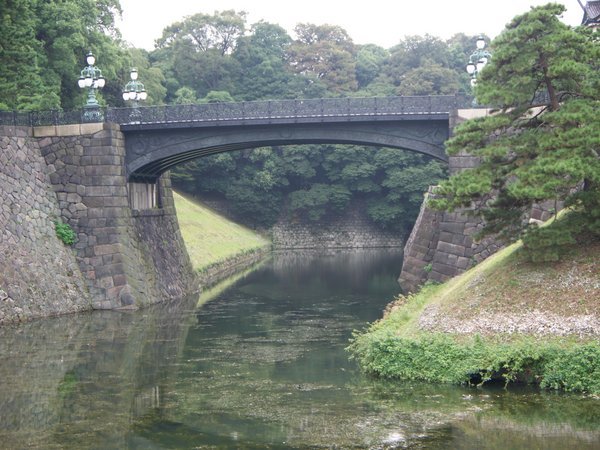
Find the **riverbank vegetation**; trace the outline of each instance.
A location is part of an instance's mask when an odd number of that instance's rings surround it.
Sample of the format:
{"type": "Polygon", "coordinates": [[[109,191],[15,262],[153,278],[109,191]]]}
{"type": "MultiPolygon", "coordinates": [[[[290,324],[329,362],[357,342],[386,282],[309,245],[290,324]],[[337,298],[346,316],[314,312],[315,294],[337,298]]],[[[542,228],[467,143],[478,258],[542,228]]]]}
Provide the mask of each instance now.
{"type": "Polygon", "coordinates": [[[199,272],[203,272],[214,266],[242,255],[249,254],[268,248],[270,244],[268,239],[243,226],[230,221],[198,202],[174,193],[175,204],[181,233],[193,266],[199,272]]]}
{"type": "Polygon", "coordinates": [[[538,384],[544,388],[600,393],[600,318],[598,311],[600,288],[600,240],[595,239],[575,244],[560,261],[549,263],[535,263],[530,261],[520,242],[513,244],[462,275],[440,285],[429,284],[416,294],[401,296],[389,305],[383,319],[355,334],[349,349],[366,372],[382,377],[438,382],[479,384],[495,380],[538,384]]]}

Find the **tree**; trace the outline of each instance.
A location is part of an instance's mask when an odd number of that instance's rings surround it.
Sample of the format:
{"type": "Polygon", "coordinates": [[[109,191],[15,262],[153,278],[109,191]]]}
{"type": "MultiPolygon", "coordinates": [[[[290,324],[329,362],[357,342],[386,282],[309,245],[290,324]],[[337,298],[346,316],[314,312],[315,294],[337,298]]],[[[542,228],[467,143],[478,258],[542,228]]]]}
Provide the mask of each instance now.
{"type": "Polygon", "coordinates": [[[201,99],[199,103],[219,103],[234,102],[234,98],[226,91],[209,91],[205,97],[201,99]]]}
{"type": "MultiPolygon", "coordinates": [[[[565,10],[563,5],[550,4],[534,8],[515,18],[492,44],[494,51],[492,61],[480,74],[476,91],[478,102],[498,107],[496,113],[488,117],[467,122],[457,129],[455,136],[447,143],[450,155],[463,151],[480,158],[480,166],[454,175],[438,189],[438,194],[445,197],[431,202],[436,207],[450,210],[461,207],[472,208],[472,212],[485,220],[485,233],[496,233],[514,240],[523,232],[526,244],[546,242],[551,245],[558,244],[558,235],[573,234],[585,230],[600,236],[600,51],[600,34],[584,28],[571,29],[557,19],[565,10]],[[538,229],[529,227],[525,219],[533,204],[546,200],[564,202],[575,209],[578,220],[567,222],[574,226],[569,230],[558,224],[553,226],[564,228],[558,234],[553,227],[538,229]]],[[[548,256],[556,259],[556,252],[548,256]]]]}
{"type": "Polygon", "coordinates": [[[203,97],[210,91],[232,91],[234,74],[240,72],[238,62],[231,56],[237,47],[238,41],[245,31],[246,13],[229,10],[208,15],[200,13],[188,17],[165,28],[161,37],[156,42],[156,50],[152,53],[151,58],[156,65],[161,68],[167,79],[168,97],[172,98],[177,89],[186,86],[195,89],[197,97],[203,97]]]}
{"type": "Polygon", "coordinates": [[[363,88],[372,82],[378,75],[384,62],[389,56],[389,52],[382,48],[373,44],[369,44],[360,47],[357,53],[356,62],[356,77],[360,88],[363,88]]]}
{"type": "Polygon", "coordinates": [[[285,57],[292,40],[284,29],[280,26],[260,21],[252,26],[250,35],[240,38],[238,46],[233,56],[244,69],[237,74],[235,95],[243,100],[274,99],[290,97],[290,85],[293,75],[288,66],[285,57]]]}
{"type": "Polygon", "coordinates": [[[0,109],[46,109],[59,107],[60,102],[57,93],[52,91],[52,87],[47,85],[45,79],[41,77],[41,67],[47,62],[42,50],[42,45],[36,38],[36,22],[35,13],[30,2],[26,0],[15,0],[10,2],[3,2],[0,18],[0,78],[0,109]]]}
{"type": "Polygon", "coordinates": [[[104,76],[108,81],[100,96],[113,105],[120,103],[122,84],[114,80],[123,80],[117,75],[128,70],[126,54],[119,39],[119,33],[115,24],[115,17],[121,14],[121,8],[118,0],[64,0],[62,1],[46,1],[32,2],[36,19],[36,38],[41,44],[47,62],[43,67],[45,79],[60,96],[60,107],[67,109],[79,107],[84,104],[85,94],[77,85],[79,74],[84,65],[87,52],[91,50],[97,57],[98,65],[102,70],[104,76]]]}
{"type": "Polygon", "coordinates": [[[301,74],[314,82],[322,82],[331,93],[339,94],[356,90],[358,86],[356,78],[356,66],[354,58],[355,49],[352,41],[345,30],[338,26],[305,24],[298,24],[295,29],[298,38],[289,49],[288,56],[291,66],[296,73],[301,74]]]}
{"type": "Polygon", "coordinates": [[[194,104],[198,103],[198,99],[197,99],[195,91],[191,88],[185,86],[180,88],[176,91],[174,96],[173,103],[182,105],[185,104],[194,104]]]}
{"type": "Polygon", "coordinates": [[[332,184],[332,185],[316,183],[311,186],[309,190],[301,190],[293,192],[289,195],[290,201],[290,210],[301,213],[311,220],[316,221],[321,219],[328,213],[339,213],[343,211],[349,203],[353,194],[344,186],[332,184]]]}
{"type": "MultiPolygon", "coordinates": [[[[85,0],[35,1],[11,0],[2,2],[0,22],[0,95],[2,108],[23,109],[69,109],[82,105],[84,95],[76,84],[87,52],[91,50],[97,55],[105,77],[109,80],[117,80],[117,73],[121,72],[125,61],[124,54],[115,25],[115,16],[121,13],[118,0],[85,0]]],[[[104,96],[111,99],[111,104],[116,104],[121,96],[119,84],[109,82],[104,90],[104,96]]]]}
{"type": "Polygon", "coordinates": [[[390,57],[383,66],[381,76],[385,77],[392,83],[397,86],[401,83],[404,74],[413,69],[422,68],[426,68],[433,63],[443,67],[449,67],[450,56],[448,47],[446,43],[438,38],[427,34],[424,36],[408,36],[397,45],[390,49],[390,57]]]}
{"type": "Polygon", "coordinates": [[[415,95],[439,95],[456,94],[460,89],[459,78],[456,72],[451,69],[446,68],[434,63],[430,63],[425,67],[421,67],[409,70],[402,76],[400,84],[396,90],[397,95],[404,95],[408,96],[415,95]]]}

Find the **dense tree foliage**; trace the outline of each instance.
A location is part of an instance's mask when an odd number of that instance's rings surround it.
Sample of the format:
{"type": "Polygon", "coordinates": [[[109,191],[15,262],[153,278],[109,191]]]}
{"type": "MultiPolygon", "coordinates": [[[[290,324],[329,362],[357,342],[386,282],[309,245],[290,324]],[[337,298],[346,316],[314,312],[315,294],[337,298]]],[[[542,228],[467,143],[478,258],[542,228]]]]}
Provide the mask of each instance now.
{"type": "MultiPolygon", "coordinates": [[[[253,24],[246,33],[245,14],[229,11],[208,16],[200,14],[168,27],[150,57],[155,67],[161,67],[167,79],[167,100],[179,103],[203,101],[259,100],[263,99],[359,96],[452,94],[465,92],[469,79],[464,73],[464,64],[474,46],[474,38],[459,35],[446,42],[431,36],[411,36],[390,50],[373,45],[356,46],[345,30],[335,25],[297,24],[295,40],[280,26],[264,22],[253,24]],[[235,39],[228,39],[226,49],[215,31],[224,21],[224,16],[234,25],[235,39]],[[214,37],[209,43],[202,43],[207,35],[214,37]],[[205,82],[207,75],[214,83],[205,82]]],[[[350,205],[362,208],[371,219],[382,227],[399,229],[411,227],[427,187],[445,177],[444,166],[421,155],[398,150],[336,145],[302,145],[215,155],[191,162],[173,170],[175,187],[202,197],[211,196],[227,200],[230,210],[240,219],[257,226],[270,226],[282,212],[306,220],[319,220],[337,215],[350,205]]]]}
{"type": "Polygon", "coordinates": [[[0,19],[0,109],[45,109],[55,107],[59,102],[58,92],[52,91],[52,87],[41,76],[41,67],[47,63],[46,58],[42,51],[42,43],[36,39],[36,16],[29,0],[3,0],[0,19]]]}
{"type": "Polygon", "coordinates": [[[299,24],[295,29],[298,38],[290,48],[288,53],[289,63],[295,72],[304,76],[315,83],[321,83],[331,95],[356,90],[358,86],[356,78],[355,47],[347,32],[340,27],[327,25],[299,24]]]}
{"type": "MultiPolygon", "coordinates": [[[[161,68],[167,79],[168,94],[173,94],[180,88],[189,87],[196,91],[197,98],[201,98],[211,91],[232,91],[234,78],[240,71],[239,61],[231,56],[238,45],[238,41],[244,33],[246,26],[245,13],[228,10],[210,15],[199,13],[186,18],[165,28],[161,37],[156,40],[156,49],[152,56],[153,63],[161,68]]],[[[169,100],[174,97],[170,95],[169,100]]]]}
{"type": "Polygon", "coordinates": [[[41,109],[60,108],[71,109],[83,103],[83,95],[77,85],[79,74],[84,65],[87,52],[91,50],[98,56],[98,61],[108,82],[103,92],[104,99],[112,104],[118,104],[121,94],[121,83],[115,83],[126,71],[126,54],[119,40],[119,33],[115,26],[115,18],[121,11],[119,0],[77,0],[43,1],[3,0],[1,9],[0,44],[0,107],[4,109],[41,109]]]}
{"type": "MultiPolygon", "coordinates": [[[[431,36],[410,36],[391,49],[370,45],[356,45],[346,31],[338,26],[303,23],[296,25],[294,39],[281,26],[261,21],[249,26],[244,12],[229,10],[194,14],[166,27],[151,52],[124,46],[114,21],[121,11],[119,0],[0,0],[2,4],[0,41],[0,109],[20,109],[77,108],[85,103],[84,94],[76,85],[87,51],[93,51],[108,83],[100,93],[100,103],[122,107],[121,89],[128,80],[130,67],[137,68],[149,94],[147,104],[246,101],[288,98],[443,94],[464,93],[469,79],[464,73],[464,65],[475,39],[460,34],[447,42],[431,36]]],[[[307,145],[253,150],[207,157],[176,168],[173,177],[177,187],[191,194],[210,195],[227,200],[233,212],[247,222],[263,226],[271,225],[283,211],[310,221],[337,214],[350,205],[362,208],[377,223],[384,227],[402,228],[412,223],[426,187],[444,177],[443,166],[423,156],[397,150],[335,145],[307,145]]]]}
{"type": "Polygon", "coordinates": [[[318,220],[338,215],[351,203],[363,208],[370,218],[382,227],[399,230],[411,226],[423,197],[423,193],[433,181],[444,178],[445,169],[442,163],[430,160],[424,156],[394,149],[381,149],[358,146],[328,145],[304,145],[250,150],[242,152],[221,154],[196,160],[174,173],[175,183],[192,193],[227,198],[235,214],[256,226],[268,226],[276,220],[281,211],[286,210],[292,216],[308,220],[318,220]]]}
{"type": "Polygon", "coordinates": [[[293,97],[292,84],[292,73],[287,68],[287,63],[285,57],[292,40],[285,30],[279,26],[264,22],[260,22],[252,26],[250,35],[240,38],[234,56],[243,68],[236,75],[235,87],[233,92],[239,100],[248,101],[262,99],[276,99],[293,97]]]}
{"type": "Polygon", "coordinates": [[[492,61],[479,76],[476,95],[481,103],[497,106],[498,110],[492,116],[465,123],[448,144],[450,154],[465,151],[482,159],[479,167],[458,174],[442,184],[439,193],[445,197],[434,202],[438,207],[449,209],[468,207],[485,219],[487,232],[499,232],[514,239],[524,230],[525,245],[537,249],[536,259],[556,259],[559,245],[569,243],[577,233],[584,231],[600,236],[600,37],[598,32],[582,28],[573,29],[561,23],[558,17],[565,11],[562,5],[548,4],[516,17],[493,43],[494,53],[492,61]],[[548,200],[564,203],[576,210],[568,220],[546,228],[530,227],[524,219],[534,203],[548,200]]]}

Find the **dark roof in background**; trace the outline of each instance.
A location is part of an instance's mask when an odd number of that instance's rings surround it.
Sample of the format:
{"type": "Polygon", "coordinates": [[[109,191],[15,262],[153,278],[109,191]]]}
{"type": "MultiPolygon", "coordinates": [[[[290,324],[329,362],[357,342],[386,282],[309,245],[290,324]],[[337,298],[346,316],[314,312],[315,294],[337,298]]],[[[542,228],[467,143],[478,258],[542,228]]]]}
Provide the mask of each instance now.
{"type": "Polygon", "coordinates": [[[587,1],[587,3],[584,7],[584,16],[582,20],[582,24],[586,24],[597,23],[600,21],[600,1],[587,1]]]}

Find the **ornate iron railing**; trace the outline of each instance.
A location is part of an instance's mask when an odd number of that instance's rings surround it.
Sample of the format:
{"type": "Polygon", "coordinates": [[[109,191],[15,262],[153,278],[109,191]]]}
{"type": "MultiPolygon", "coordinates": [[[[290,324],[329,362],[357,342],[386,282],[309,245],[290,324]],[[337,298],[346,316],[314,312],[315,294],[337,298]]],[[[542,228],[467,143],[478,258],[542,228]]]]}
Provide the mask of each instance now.
{"type": "MultiPolygon", "coordinates": [[[[467,102],[463,96],[406,96],[400,97],[343,98],[280,100],[184,105],[157,106],[134,108],[102,108],[104,121],[119,124],[134,124],[203,123],[270,121],[300,120],[336,118],[383,117],[407,115],[427,115],[446,114],[454,109],[465,106],[467,102]]],[[[25,126],[35,126],[76,124],[85,122],[84,109],[73,111],[64,111],[0,112],[0,125],[25,126]]]]}

